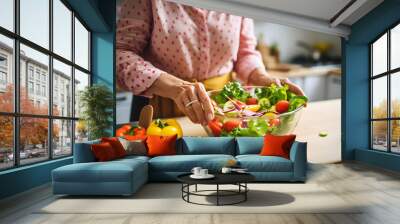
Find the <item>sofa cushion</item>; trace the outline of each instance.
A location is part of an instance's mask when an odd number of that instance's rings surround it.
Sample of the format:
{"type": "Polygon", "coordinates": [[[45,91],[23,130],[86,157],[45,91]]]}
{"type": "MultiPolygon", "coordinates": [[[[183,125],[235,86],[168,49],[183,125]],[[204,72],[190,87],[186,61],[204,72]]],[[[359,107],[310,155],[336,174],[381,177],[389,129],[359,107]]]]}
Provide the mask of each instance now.
{"type": "Polygon", "coordinates": [[[134,174],[135,173],[147,172],[147,164],[144,160],[138,159],[123,159],[114,161],[102,162],[80,163],[67,165],[56,169],[52,171],[53,177],[53,181],[62,182],[131,182],[134,174]]]}
{"type": "Polygon", "coordinates": [[[292,161],[289,160],[282,157],[272,156],[249,155],[239,155],[235,157],[238,161],[241,168],[247,168],[249,172],[292,172],[293,170],[293,165],[292,161]]]}
{"type": "Polygon", "coordinates": [[[161,136],[149,135],[146,140],[148,150],[147,155],[152,157],[156,156],[169,155],[174,155],[177,153],[176,150],[176,143],[177,135],[171,136],[161,136]]]}
{"type": "Polygon", "coordinates": [[[76,163],[94,162],[97,160],[96,159],[92,151],[91,150],[91,145],[94,144],[98,144],[102,141],[98,140],[94,140],[92,141],[75,143],[74,148],[73,162],[76,163]]]}
{"type": "Polygon", "coordinates": [[[126,156],[127,154],[125,150],[118,137],[105,137],[101,138],[101,140],[102,143],[106,142],[109,143],[112,147],[117,158],[122,158],[126,156]]]}
{"type": "Polygon", "coordinates": [[[214,172],[218,171],[226,164],[228,160],[235,159],[232,155],[223,155],[209,154],[207,155],[184,155],[164,156],[154,157],[149,160],[149,170],[152,172],[156,171],[171,172],[169,171],[178,172],[191,172],[192,167],[202,167],[214,172]]]}
{"type": "Polygon", "coordinates": [[[107,142],[101,142],[103,143],[96,144],[92,144],[91,147],[92,152],[94,155],[96,159],[96,161],[102,162],[109,161],[119,158],[116,154],[116,153],[111,144],[107,142]]]}
{"type": "Polygon", "coordinates": [[[236,155],[253,154],[258,154],[260,153],[263,146],[264,137],[237,137],[236,140],[237,143],[236,148],[236,155]]]}
{"type": "Polygon", "coordinates": [[[268,134],[264,136],[264,144],[262,149],[260,153],[260,155],[265,156],[278,156],[283,157],[290,160],[290,155],[289,157],[291,147],[294,141],[295,141],[296,135],[291,134],[289,135],[281,135],[279,136],[268,134]]]}
{"type": "Polygon", "coordinates": [[[189,155],[210,154],[218,154],[235,155],[235,142],[234,138],[230,137],[217,137],[219,138],[211,137],[183,137],[182,151],[181,154],[189,155]]]}

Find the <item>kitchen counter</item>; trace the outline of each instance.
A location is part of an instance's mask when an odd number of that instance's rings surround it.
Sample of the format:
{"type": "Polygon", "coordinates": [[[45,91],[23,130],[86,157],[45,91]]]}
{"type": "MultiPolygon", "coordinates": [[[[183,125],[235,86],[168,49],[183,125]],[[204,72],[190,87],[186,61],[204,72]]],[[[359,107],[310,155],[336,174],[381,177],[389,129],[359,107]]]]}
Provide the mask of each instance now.
{"type": "Polygon", "coordinates": [[[270,75],[279,78],[296,78],[310,76],[322,76],[334,74],[340,76],[341,72],[340,65],[327,65],[323,66],[303,67],[302,66],[294,67],[291,69],[286,70],[288,71],[272,70],[267,70],[270,75]]]}
{"type": "MultiPolygon", "coordinates": [[[[341,99],[331,100],[315,102],[311,102],[304,110],[298,125],[294,132],[297,136],[297,141],[304,141],[308,143],[308,161],[314,163],[333,163],[341,161],[341,99]],[[323,137],[318,137],[321,131],[327,132],[329,136],[323,137]]],[[[197,124],[193,124],[187,117],[176,118],[182,126],[184,136],[207,136],[207,135],[202,126],[197,124]]]]}

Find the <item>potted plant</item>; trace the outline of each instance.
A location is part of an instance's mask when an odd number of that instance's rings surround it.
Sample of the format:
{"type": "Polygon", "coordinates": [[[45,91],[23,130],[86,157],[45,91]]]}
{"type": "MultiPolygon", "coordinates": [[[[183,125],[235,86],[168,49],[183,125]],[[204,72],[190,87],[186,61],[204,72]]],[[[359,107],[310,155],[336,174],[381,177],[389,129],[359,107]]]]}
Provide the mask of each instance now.
{"type": "Polygon", "coordinates": [[[84,123],[87,128],[88,136],[89,140],[98,139],[98,138],[110,136],[110,132],[108,131],[112,125],[113,108],[114,102],[113,95],[109,88],[104,85],[100,84],[96,84],[89,87],[87,87],[82,91],[80,93],[80,101],[79,105],[82,111],[80,124],[84,123]]]}

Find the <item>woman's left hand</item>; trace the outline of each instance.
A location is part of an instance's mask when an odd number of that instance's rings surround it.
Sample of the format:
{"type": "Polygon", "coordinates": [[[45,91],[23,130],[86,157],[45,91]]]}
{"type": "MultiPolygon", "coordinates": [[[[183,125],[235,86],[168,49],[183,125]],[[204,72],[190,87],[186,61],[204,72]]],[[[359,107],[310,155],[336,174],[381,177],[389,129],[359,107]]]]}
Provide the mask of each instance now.
{"type": "Polygon", "coordinates": [[[304,96],[305,94],[301,87],[287,79],[288,78],[282,79],[271,77],[269,76],[265,69],[261,68],[258,68],[251,72],[248,81],[250,85],[261,86],[269,86],[272,84],[278,85],[276,86],[288,85],[290,91],[298,95],[304,96]]]}

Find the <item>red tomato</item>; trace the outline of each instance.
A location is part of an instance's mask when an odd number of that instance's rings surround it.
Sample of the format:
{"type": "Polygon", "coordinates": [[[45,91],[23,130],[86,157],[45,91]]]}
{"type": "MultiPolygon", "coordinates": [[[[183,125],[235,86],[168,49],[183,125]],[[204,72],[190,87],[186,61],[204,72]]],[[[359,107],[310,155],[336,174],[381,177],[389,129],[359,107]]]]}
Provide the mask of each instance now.
{"type": "Polygon", "coordinates": [[[228,132],[230,132],[235,128],[239,127],[241,123],[241,121],[237,120],[228,120],[230,121],[226,121],[223,125],[224,130],[228,132]]]}
{"type": "Polygon", "coordinates": [[[116,130],[116,137],[120,137],[124,136],[126,132],[130,130],[132,126],[129,124],[127,124],[122,126],[116,130]]]}
{"type": "Polygon", "coordinates": [[[284,100],[280,100],[280,102],[279,100],[275,106],[277,112],[280,113],[284,113],[288,111],[290,103],[288,101],[284,100]]]}
{"type": "Polygon", "coordinates": [[[277,118],[273,118],[275,119],[271,119],[269,122],[270,126],[279,126],[280,124],[280,120],[277,118]]]}
{"type": "Polygon", "coordinates": [[[257,98],[256,98],[250,97],[252,98],[248,98],[246,101],[246,104],[249,105],[253,105],[258,104],[258,102],[257,98]]]}
{"type": "Polygon", "coordinates": [[[217,137],[221,135],[223,125],[222,124],[218,119],[214,118],[212,121],[209,121],[208,126],[211,130],[213,134],[213,135],[217,137]]]}

